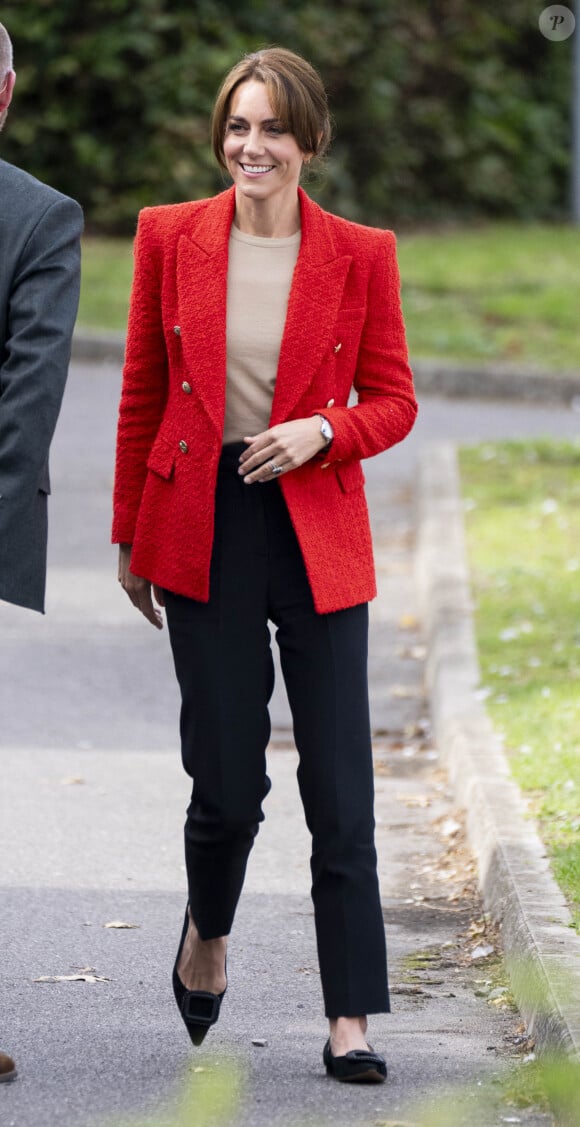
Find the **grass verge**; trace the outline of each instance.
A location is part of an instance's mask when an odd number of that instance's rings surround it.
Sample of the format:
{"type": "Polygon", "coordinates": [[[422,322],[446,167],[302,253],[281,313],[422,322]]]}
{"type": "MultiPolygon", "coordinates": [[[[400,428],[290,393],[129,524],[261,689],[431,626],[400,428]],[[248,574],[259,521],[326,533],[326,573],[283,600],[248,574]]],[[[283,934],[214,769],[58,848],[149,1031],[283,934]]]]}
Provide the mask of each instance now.
{"type": "MultiPolygon", "coordinates": [[[[411,357],[441,357],[473,363],[510,361],[551,370],[580,370],[580,340],[577,330],[577,311],[580,304],[580,257],[577,250],[577,234],[565,226],[498,224],[399,236],[399,258],[403,283],[403,299],[411,357]]],[[[121,330],[125,329],[132,268],[131,240],[88,237],[84,237],[83,273],[79,325],[88,328],[121,330]]]]}
{"type": "Polygon", "coordinates": [[[486,704],[495,726],[503,736],[515,778],[531,800],[556,878],[569,903],[576,929],[580,929],[580,442],[536,441],[488,444],[459,451],[466,515],[467,538],[479,654],[486,704]]]}
{"type": "Polygon", "coordinates": [[[407,235],[399,239],[399,256],[403,286],[403,301],[412,356],[439,356],[471,362],[510,362],[547,370],[580,369],[580,340],[577,329],[577,312],[580,301],[580,259],[577,248],[577,232],[563,225],[490,223],[481,226],[424,234],[407,235]]]}
{"type": "Polygon", "coordinates": [[[82,245],[82,267],[81,290],[78,319],[79,327],[105,331],[125,331],[133,267],[132,240],[101,238],[85,236],[82,245]]]}

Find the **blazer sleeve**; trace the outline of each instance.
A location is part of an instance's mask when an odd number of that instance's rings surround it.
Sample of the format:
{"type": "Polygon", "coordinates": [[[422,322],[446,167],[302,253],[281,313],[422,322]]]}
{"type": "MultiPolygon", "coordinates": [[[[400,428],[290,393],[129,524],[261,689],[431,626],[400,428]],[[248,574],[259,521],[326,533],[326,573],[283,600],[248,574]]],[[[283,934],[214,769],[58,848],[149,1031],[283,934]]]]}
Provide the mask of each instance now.
{"type": "Polygon", "coordinates": [[[391,231],[380,232],[379,244],[369,278],[366,314],[353,382],[358,398],[357,405],[321,409],[320,413],[329,419],[334,431],[334,440],[324,460],[330,463],[371,457],[401,441],[413,427],[418,408],[414,392],[412,372],[410,368],[400,296],[400,279],[396,255],[396,239],[391,231]]]}
{"type": "Polygon", "coordinates": [[[123,381],[118,420],[113,509],[112,543],[132,543],[140,504],[147,473],[147,460],[164,411],[168,385],[168,363],[163,327],[159,257],[155,243],[155,209],[145,209],[140,213],[134,247],[134,271],[129,313],[123,381]]]}
{"type": "Polygon", "coordinates": [[[80,239],[83,223],[81,207],[74,200],[62,196],[46,208],[30,234],[20,254],[10,287],[4,353],[0,369],[0,496],[5,502],[13,498],[21,504],[41,488],[48,493],[48,454],[60,409],[68,372],[72,333],[77,313],[80,287],[80,239]]]}

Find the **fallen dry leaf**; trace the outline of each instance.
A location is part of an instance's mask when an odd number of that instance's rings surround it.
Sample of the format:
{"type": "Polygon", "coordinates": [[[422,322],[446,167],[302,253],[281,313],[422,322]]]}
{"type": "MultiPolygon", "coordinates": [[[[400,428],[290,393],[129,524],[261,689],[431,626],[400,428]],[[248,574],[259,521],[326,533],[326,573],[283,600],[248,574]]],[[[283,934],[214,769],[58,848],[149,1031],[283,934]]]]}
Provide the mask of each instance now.
{"type": "Polygon", "coordinates": [[[418,661],[423,661],[426,657],[427,651],[425,646],[421,645],[414,645],[410,646],[399,646],[397,649],[397,656],[406,659],[410,659],[418,661]]]}
{"type": "Polygon", "coordinates": [[[426,808],[431,805],[432,799],[426,795],[419,795],[415,796],[411,795],[396,795],[397,800],[401,802],[406,806],[410,808],[416,807],[421,808],[426,808]]]}
{"type": "Polygon", "coordinates": [[[435,880],[445,882],[454,878],[457,877],[457,869],[446,869],[442,868],[438,870],[435,880]]]}
{"type": "Polygon", "coordinates": [[[433,994],[421,987],[409,986],[403,986],[397,987],[392,991],[396,994],[418,999],[429,999],[433,997],[433,994]]]}
{"type": "Polygon", "coordinates": [[[92,983],[111,981],[109,978],[91,973],[85,972],[69,975],[41,976],[32,980],[37,983],[81,982],[92,983]]]}
{"type": "Polygon", "coordinates": [[[474,961],[487,958],[494,953],[494,947],[490,944],[483,944],[474,948],[470,953],[471,960],[474,961]]]}
{"type": "Polygon", "coordinates": [[[454,818],[447,818],[440,827],[440,834],[445,837],[452,837],[458,834],[462,827],[454,818]]]}
{"type": "Polygon", "coordinates": [[[409,739],[418,738],[425,738],[429,737],[431,729],[429,719],[423,718],[418,721],[411,723],[405,726],[404,731],[405,738],[409,739]]]}
{"type": "Polygon", "coordinates": [[[85,784],[85,779],[81,777],[73,776],[69,776],[61,779],[61,785],[80,785],[85,784]]]}
{"type": "Polygon", "coordinates": [[[398,621],[398,627],[402,630],[416,630],[419,624],[417,617],[411,614],[403,614],[398,621]]]}
{"type": "Polygon", "coordinates": [[[114,920],[104,924],[103,927],[109,929],[138,929],[142,925],[139,925],[122,921],[114,920]]]}
{"type": "Polygon", "coordinates": [[[374,1127],[415,1127],[415,1125],[408,1122],[409,1121],[395,1120],[374,1120],[374,1127]]]}

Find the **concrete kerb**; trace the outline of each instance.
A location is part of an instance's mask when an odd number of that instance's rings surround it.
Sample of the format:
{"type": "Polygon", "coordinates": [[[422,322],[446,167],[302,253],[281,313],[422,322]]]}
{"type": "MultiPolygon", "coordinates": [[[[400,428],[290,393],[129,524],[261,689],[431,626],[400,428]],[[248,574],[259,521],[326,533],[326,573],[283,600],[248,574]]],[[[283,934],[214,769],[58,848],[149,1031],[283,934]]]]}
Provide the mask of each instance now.
{"type": "Polygon", "coordinates": [[[544,372],[540,370],[520,368],[512,364],[488,364],[474,365],[438,359],[419,359],[411,360],[416,387],[420,393],[462,398],[493,399],[512,399],[534,403],[561,403],[580,411],[580,372],[544,372]]]}
{"type": "Polygon", "coordinates": [[[122,364],[124,360],[125,344],[125,332],[101,332],[93,330],[87,330],[77,327],[74,332],[72,343],[72,360],[90,362],[109,362],[122,364]]]}
{"type": "MultiPolygon", "coordinates": [[[[513,399],[530,402],[563,403],[580,411],[580,372],[554,373],[520,369],[509,365],[468,365],[444,360],[414,359],[412,363],[416,387],[419,393],[454,397],[488,399],[513,399]]],[[[72,360],[94,362],[107,361],[122,364],[124,359],[125,333],[102,332],[77,328],[73,337],[72,360]]]]}
{"type": "Polygon", "coordinates": [[[456,450],[450,444],[433,444],[426,448],[419,462],[416,494],[417,522],[416,566],[419,600],[427,641],[427,687],[430,695],[434,733],[441,757],[449,772],[458,803],[466,810],[468,836],[478,864],[480,885],[487,910],[501,925],[505,952],[514,998],[541,1051],[561,1051],[580,1058],[580,939],[571,928],[571,915],[552,875],[545,851],[523,797],[510,772],[508,762],[477,691],[480,677],[473,621],[456,450]]]}

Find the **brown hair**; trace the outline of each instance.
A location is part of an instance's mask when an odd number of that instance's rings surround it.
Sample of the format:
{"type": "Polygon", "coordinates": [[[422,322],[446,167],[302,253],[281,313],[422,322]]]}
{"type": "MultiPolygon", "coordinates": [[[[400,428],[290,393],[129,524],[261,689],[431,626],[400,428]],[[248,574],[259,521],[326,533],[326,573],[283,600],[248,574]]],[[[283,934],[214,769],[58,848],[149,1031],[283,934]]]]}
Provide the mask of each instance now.
{"type": "Polygon", "coordinates": [[[283,127],[293,135],[301,151],[321,157],[328,147],[331,137],[331,125],[325,88],[316,70],[302,57],[287,49],[274,46],[246,55],[227,74],[218,91],[211,120],[211,131],[213,151],[220,166],[227,169],[223,147],[227,120],[233,95],[238,86],[249,80],[262,81],[266,87],[273,110],[283,127]]]}

